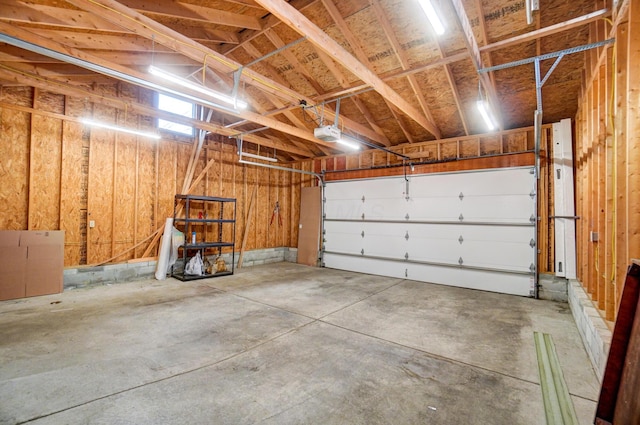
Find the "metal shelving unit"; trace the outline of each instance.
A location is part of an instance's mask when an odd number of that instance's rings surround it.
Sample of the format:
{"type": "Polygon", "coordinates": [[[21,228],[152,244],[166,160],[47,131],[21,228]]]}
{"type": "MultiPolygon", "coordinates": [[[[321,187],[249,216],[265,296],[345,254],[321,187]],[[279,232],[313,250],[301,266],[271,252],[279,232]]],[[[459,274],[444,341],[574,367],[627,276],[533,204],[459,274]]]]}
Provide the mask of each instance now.
{"type": "Polygon", "coordinates": [[[216,197],[176,194],[174,202],[174,226],[185,233],[185,243],[179,247],[179,254],[182,259],[182,269],[172,266],[171,275],[176,278],[183,281],[230,275],[234,274],[235,256],[235,233],[236,211],[236,199],[216,197]],[[199,252],[203,259],[212,251],[217,250],[217,255],[222,255],[223,248],[231,248],[231,254],[232,260],[226,271],[193,275],[185,274],[184,269],[189,260],[199,252]],[[231,227],[231,241],[223,240],[226,226],[231,227]],[[184,217],[177,217],[178,207],[181,202],[184,202],[184,217]],[[208,218],[209,213],[217,214],[217,218],[208,218]],[[215,230],[217,240],[211,240],[215,230]],[[229,212],[231,207],[233,213],[229,212]]]}

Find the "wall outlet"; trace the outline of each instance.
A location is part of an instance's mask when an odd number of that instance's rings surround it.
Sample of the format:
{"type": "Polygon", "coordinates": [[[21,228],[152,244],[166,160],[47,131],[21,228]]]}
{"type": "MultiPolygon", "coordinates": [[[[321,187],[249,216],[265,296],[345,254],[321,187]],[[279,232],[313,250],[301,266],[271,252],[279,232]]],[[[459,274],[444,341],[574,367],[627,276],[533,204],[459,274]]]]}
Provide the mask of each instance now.
{"type": "Polygon", "coordinates": [[[90,220],[89,223],[89,228],[94,228],[95,226],[95,220],[90,220]]]}

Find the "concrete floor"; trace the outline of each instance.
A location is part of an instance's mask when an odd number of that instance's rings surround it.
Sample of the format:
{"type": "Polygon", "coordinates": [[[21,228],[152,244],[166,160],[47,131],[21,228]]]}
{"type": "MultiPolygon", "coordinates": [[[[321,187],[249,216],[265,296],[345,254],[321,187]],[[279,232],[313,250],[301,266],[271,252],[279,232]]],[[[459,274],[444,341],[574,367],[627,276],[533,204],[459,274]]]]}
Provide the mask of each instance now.
{"type": "Polygon", "coordinates": [[[552,334],[569,389],[581,423],[592,423],[599,385],[585,353],[568,307],[564,304],[285,263],[239,270],[234,276],[189,282],[147,281],[68,291],[63,294],[0,303],[0,424],[342,424],[545,424],[533,337],[534,330],[552,334]]]}

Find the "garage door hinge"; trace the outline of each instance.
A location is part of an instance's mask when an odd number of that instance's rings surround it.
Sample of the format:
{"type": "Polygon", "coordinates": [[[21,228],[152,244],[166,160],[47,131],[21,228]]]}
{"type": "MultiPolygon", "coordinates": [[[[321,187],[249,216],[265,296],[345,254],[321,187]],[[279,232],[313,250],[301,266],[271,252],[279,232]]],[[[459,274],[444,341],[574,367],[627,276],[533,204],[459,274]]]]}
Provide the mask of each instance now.
{"type": "Polygon", "coordinates": [[[408,242],[409,238],[409,235],[408,230],[405,235],[405,238],[408,242]]]}
{"type": "Polygon", "coordinates": [[[406,252],[404,257],[406,261],[407,260],[409,259],[409,255],[408,252],[406,252]]]}
{"type": "Polygon", "coordinates": [[[405,277],[408,277],[408,269],[405,269],[405,277]]]}
{"type": "Polygon", "coordinates": [[[530,241],[529,245],[531,246],[529,247],[533,247],[532,248],[536,246],[536,243],[534,239],[532,238],[530,241]]]}
{"type": "Polygon", "coordinates": [[[535,263],[531,263],[530,267],[529,268],[531,272],[535,272],[536,268],[534,264],[535,263]]]}
{"type": "Polygon", "coordinates": [[[365,201],[365,196],[363,195],[361,199],[364,204],[365,201]]]}
{"type": "Polygon", "coordinates": [[[363,221],[364,219],[365,221],[365,214],[363,213],[361,217],[363,221]]]}
{"type": "Polygon", "coordinates": [[[530,192],[530,196],[533,200],[535,198],[536,194],[535,190],[533,190],[530,192]]]}
{"type": "Polygon", "coordinates": [[[461,234],[458,240],[459,243],[462,244],[464,240],[462,235],[461,234]]]}
{"type": "Polygon", "coordinates": [[[461,192],[460,191],[459,198],[461,201],[462,201],[464,197],[464,194],[461,192]]]}
{"type": "Polygon", "coordinates": [[[463,260],[461,256],[458,261],[458,264],[461,265],[463,264],[463,260]]]}
{"type": "Polygon", "coordinates": [[[364,249],[361,250],[361,255],[364,255],[364,249]]]}
{"type": "Polygon", "coordinates": [[[529,220],[530,222],[534,223],[536,221],[536,217],[532,214],[529,220]]]}
{"type": "Polygon", "coordinates": [[[364,238],[365,237],[365,233],[363,230],[361,233],[361,237],[364,238]]]}
{"type": "Polygon", "coordinates": [[[458,216],[459,221],[463,221],[464,219],[464,218],[463,214],[460,214],[459,218],[458,216]]]}
{"type": "Polygon", "coordinates": [[[407,213],[405,217],[406,220],[409,220],[410,218],[409,214],[407,213]]]}

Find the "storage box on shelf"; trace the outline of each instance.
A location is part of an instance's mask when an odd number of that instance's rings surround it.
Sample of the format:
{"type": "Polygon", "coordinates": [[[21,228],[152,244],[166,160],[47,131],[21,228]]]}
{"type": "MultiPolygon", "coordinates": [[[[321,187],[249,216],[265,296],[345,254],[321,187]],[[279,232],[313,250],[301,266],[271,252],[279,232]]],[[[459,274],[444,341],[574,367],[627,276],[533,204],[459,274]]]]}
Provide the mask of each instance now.
{"type": "Polygon", "coordinates": [[[182,266],[172,265],[171,273],[173,277],[185,281],[233,274],[235,261],[235,240],[236,198],[226,198],[177,194],[175,198],[174,207],[174,226],[185,234],[184,244],[179,247],[179,256],[182,260],[182,266]],[[203,260],[208,259],[214,254],[219,257],[230,250],[232,263],[222,267],[221,259],[208,260],[211,264],[210,270],[203,270],[202,275],[185,273],[188,262],[198,253],[203,260]],[[184,202],[184,216],[178,217],[179,207],[184,202]]]}

